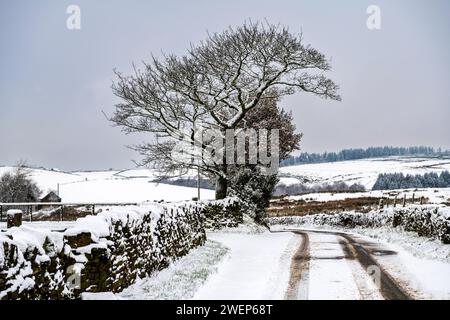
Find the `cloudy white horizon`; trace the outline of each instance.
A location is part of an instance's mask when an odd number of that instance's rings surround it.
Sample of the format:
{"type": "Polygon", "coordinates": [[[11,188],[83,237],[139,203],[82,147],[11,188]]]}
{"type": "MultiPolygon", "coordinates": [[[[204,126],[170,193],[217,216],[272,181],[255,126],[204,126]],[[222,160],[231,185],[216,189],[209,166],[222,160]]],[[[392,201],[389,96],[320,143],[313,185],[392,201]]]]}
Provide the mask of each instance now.
{"type": "Polygon", "coordinates": [[[302,151],[312,152],[333,151],[350,148],[391,145],[396,146],[422,145],[450,148],[450,90],[450,45],[448,41],[450,26],[450,2],[442,0],[430,2],[419,0],[323,1],[214,1],[94,1],[79,0],[63,1],[12,1],[0,0],[0,42],[2,46],[0,64],[0,165],[11,165],[22,158],[32,165],[59,168],[65,170],[129,168],[139,156],[125,146],[148,140],[146,135],[125,135],[107,121],[103,113],[112,114],[116,100],[110,87],[114,77],[113,68],[130,74],[133,61],[139,66],[153,54],[160,57],[163,52],[182,55],[191,43],[197,43],[206,37],[207,32],[219,32],[230,26],[239,25],[250,19],[254,21],[263,20],[288,26],[292,32],[302,32],[305,41],[322,52],[331,60],[332,70],[327,75],[340,85],[341,102],[323,100],[315,96],[300,93],[285,98],[279,104],[288,110],[292,110],[298,131],[304,134],[301,144],[302,151]],[[77,5],[81,10],[81,30],[71,30],[66,27],[68,5],[77,5]],[[377,5],[381,11],[381,30],[367,29],[368,5],[377,5]]]}

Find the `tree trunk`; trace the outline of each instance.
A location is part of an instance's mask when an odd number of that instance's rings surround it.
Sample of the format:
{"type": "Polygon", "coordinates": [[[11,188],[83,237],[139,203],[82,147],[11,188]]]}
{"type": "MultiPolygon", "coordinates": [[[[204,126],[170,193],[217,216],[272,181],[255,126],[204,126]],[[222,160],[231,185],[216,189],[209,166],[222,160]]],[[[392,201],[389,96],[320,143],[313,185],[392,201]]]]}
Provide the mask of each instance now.
{"type": "Polygon", "coordinates": [[[228,189],[227,181],[226,179],[220,176],[218,176],[216,180],[216,185],[215,196],[216,200],[224,199],[227,195],[227,187],[228,189]]]}

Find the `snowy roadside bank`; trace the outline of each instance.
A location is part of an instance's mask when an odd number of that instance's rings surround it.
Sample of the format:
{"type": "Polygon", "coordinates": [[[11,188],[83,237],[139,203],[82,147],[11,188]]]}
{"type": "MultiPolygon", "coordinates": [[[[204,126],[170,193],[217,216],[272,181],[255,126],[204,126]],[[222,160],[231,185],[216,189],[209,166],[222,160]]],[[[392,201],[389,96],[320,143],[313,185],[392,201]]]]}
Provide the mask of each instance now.
{"type": "Polygon", "coordinates": [[[142,300],[191,299],[199,288],[211,274],[217,272],[217,265],[225,256],[228,250],[223,244],[211,240],[207,240],[204,246],[193,249],[189,254],[174,262],[167,268],[157,273],[151,277],[140,279],[134,284],[114,296],[116,299],[125,299],[142,300]]]}
{"type": "Polygon", "coordinates": [[[209,239],[219,242],[231,249],[218,268],[218,272],[212,275],[196,294],[193,299],[249,299],[253,300],[268,299],[283,299],[288,285],[290,273],[291,258],[299,244],[300,238],[292,233],[271,233],[267,231],[259,234],[235,233],[214,233],[208,234],[209,239]]]}
{"type": "Polygon", "coordinates": [[[208,233],[208,238],[205,245],[192,250],[189,254],[176,261],[167,268],[149,277],[139,280],[134,284],[117,294],[108,293],[90,294],[83,295],[83,299],[196,299],[212,300],[217,299],[283,299],[287,288],[290,274],[291,259],[301,239],[293,233],[271,233],[264,229],[244,224],[237,228],[229,228],[224,231],[208,233]]]}

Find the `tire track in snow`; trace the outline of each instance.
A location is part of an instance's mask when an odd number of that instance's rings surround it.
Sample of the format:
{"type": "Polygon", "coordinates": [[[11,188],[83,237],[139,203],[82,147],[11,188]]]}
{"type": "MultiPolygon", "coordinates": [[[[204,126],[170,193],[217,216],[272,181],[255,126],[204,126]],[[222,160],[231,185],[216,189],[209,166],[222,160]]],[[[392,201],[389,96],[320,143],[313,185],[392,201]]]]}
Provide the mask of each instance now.
{"type": "Polygon", "coordinates": [[[299,247],[293,257],[292,257],[290,270],[291,272],[287,290],[285,295],[285,299],[288,300],[307,299],[308,295],[308,284],[310,261],[310,251],[309,238],[307,233],[299,231],[294,231],[294,233],[301,236],[301,242],[299,247]]]}
{"type": "Polygon", "coordinates": [[[352,270],[352,274],[353,278],[358,290],[361,299],[366,300],[377,300],[384,299],[373,280],[357,259],[357,252],[349,243],[344,237],[339,242],[345,254],[345,258],[347,262],[350,266],[352,270]]]}
{"type": "Polygon", "coordinates": [[[291,273],[287,290],[284,298],[288,300],[303,299],[308,299],[309,285],[309,271],[311,263],[310,241],[308,233],[329,234],[334,235],[342,239],[336,243],[340,244],[344,253],[343,261],[349,262],[354,261],[358,263],[360,267],[356,269],[354,265],[352,267],[354,280],[362,299],[372,299],[380,295],[384,298],[390,300],[409,300],[413,299],[403,287],[387,273],[383,267],[371,256],[374,251],[378,254],[395,254],[395,252],[387,250],[382,250],[375,247],[371,249],[372,243],[360,243],[348,234],[340,232],[315,230],[286,230],[286,232],[292,232],[301,236],[302,240],[301,244],[292,258],[291,265],[291,273]],[[377,292],[375,293],[372,285],[370,285],[365,281],[369,278],[375,282],[376,281],[371,273],[374,267],[379,270],[379,274],[377,292]]]}
{"type": "Polygon", "coordinates": [[[412,298],[406,292],[374,259],[369,252],[363,245],[359,243],[349,235],[344,233],[335,233],[345,239],[352,248],[358,261],[369,274],[369,268],[374,266],[378,268],[379,272],[379,290],[385,299],[390,300],[411,300],[412,298]]]}

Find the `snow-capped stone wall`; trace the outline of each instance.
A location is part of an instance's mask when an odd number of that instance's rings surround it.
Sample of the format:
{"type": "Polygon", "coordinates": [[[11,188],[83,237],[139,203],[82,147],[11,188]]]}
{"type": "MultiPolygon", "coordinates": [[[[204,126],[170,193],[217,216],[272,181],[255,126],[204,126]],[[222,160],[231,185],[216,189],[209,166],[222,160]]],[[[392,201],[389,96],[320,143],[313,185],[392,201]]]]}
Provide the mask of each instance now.
{"type": "Polygon", "coordinates": [[[0,299],[47,299],[78,298],[82,292],[119,291],[133,283],[139,277],[144,277],[167,266],[174,260],[187,254],[189,250],[203,244],[206,239],[205,227],[217,227],[238,223],[242,219],[237,198],[218,201],[198,202],[185,202],[173,204],[151,204],[139,206],[112,207],[95,216],[90,216],[78,219],[74,226],[64,232],[54,232],[43,229],[36,229],[29,225],[9,229],[5,232],[0,232],[0,299]]]}
{"type": "Polygon", "coordinates": [[[441,240],[445,244],[450,244],[450,208],[442,205],[413,205],[403,208],[389,208],[382,210],[372,211],[368,213],[349,212],[345,212],[334,214],[317,214],[302,216],[290,216],[269,218],[266,220],[269,225],[290,225],[294,226],[309,225],[324,225],[344,227],[348,228],[361,227],[365,227],[374,228],[389,225],[395,227],[399,227],[406,231],[416,232],[420,236],[424,236],[441,240]]]}

